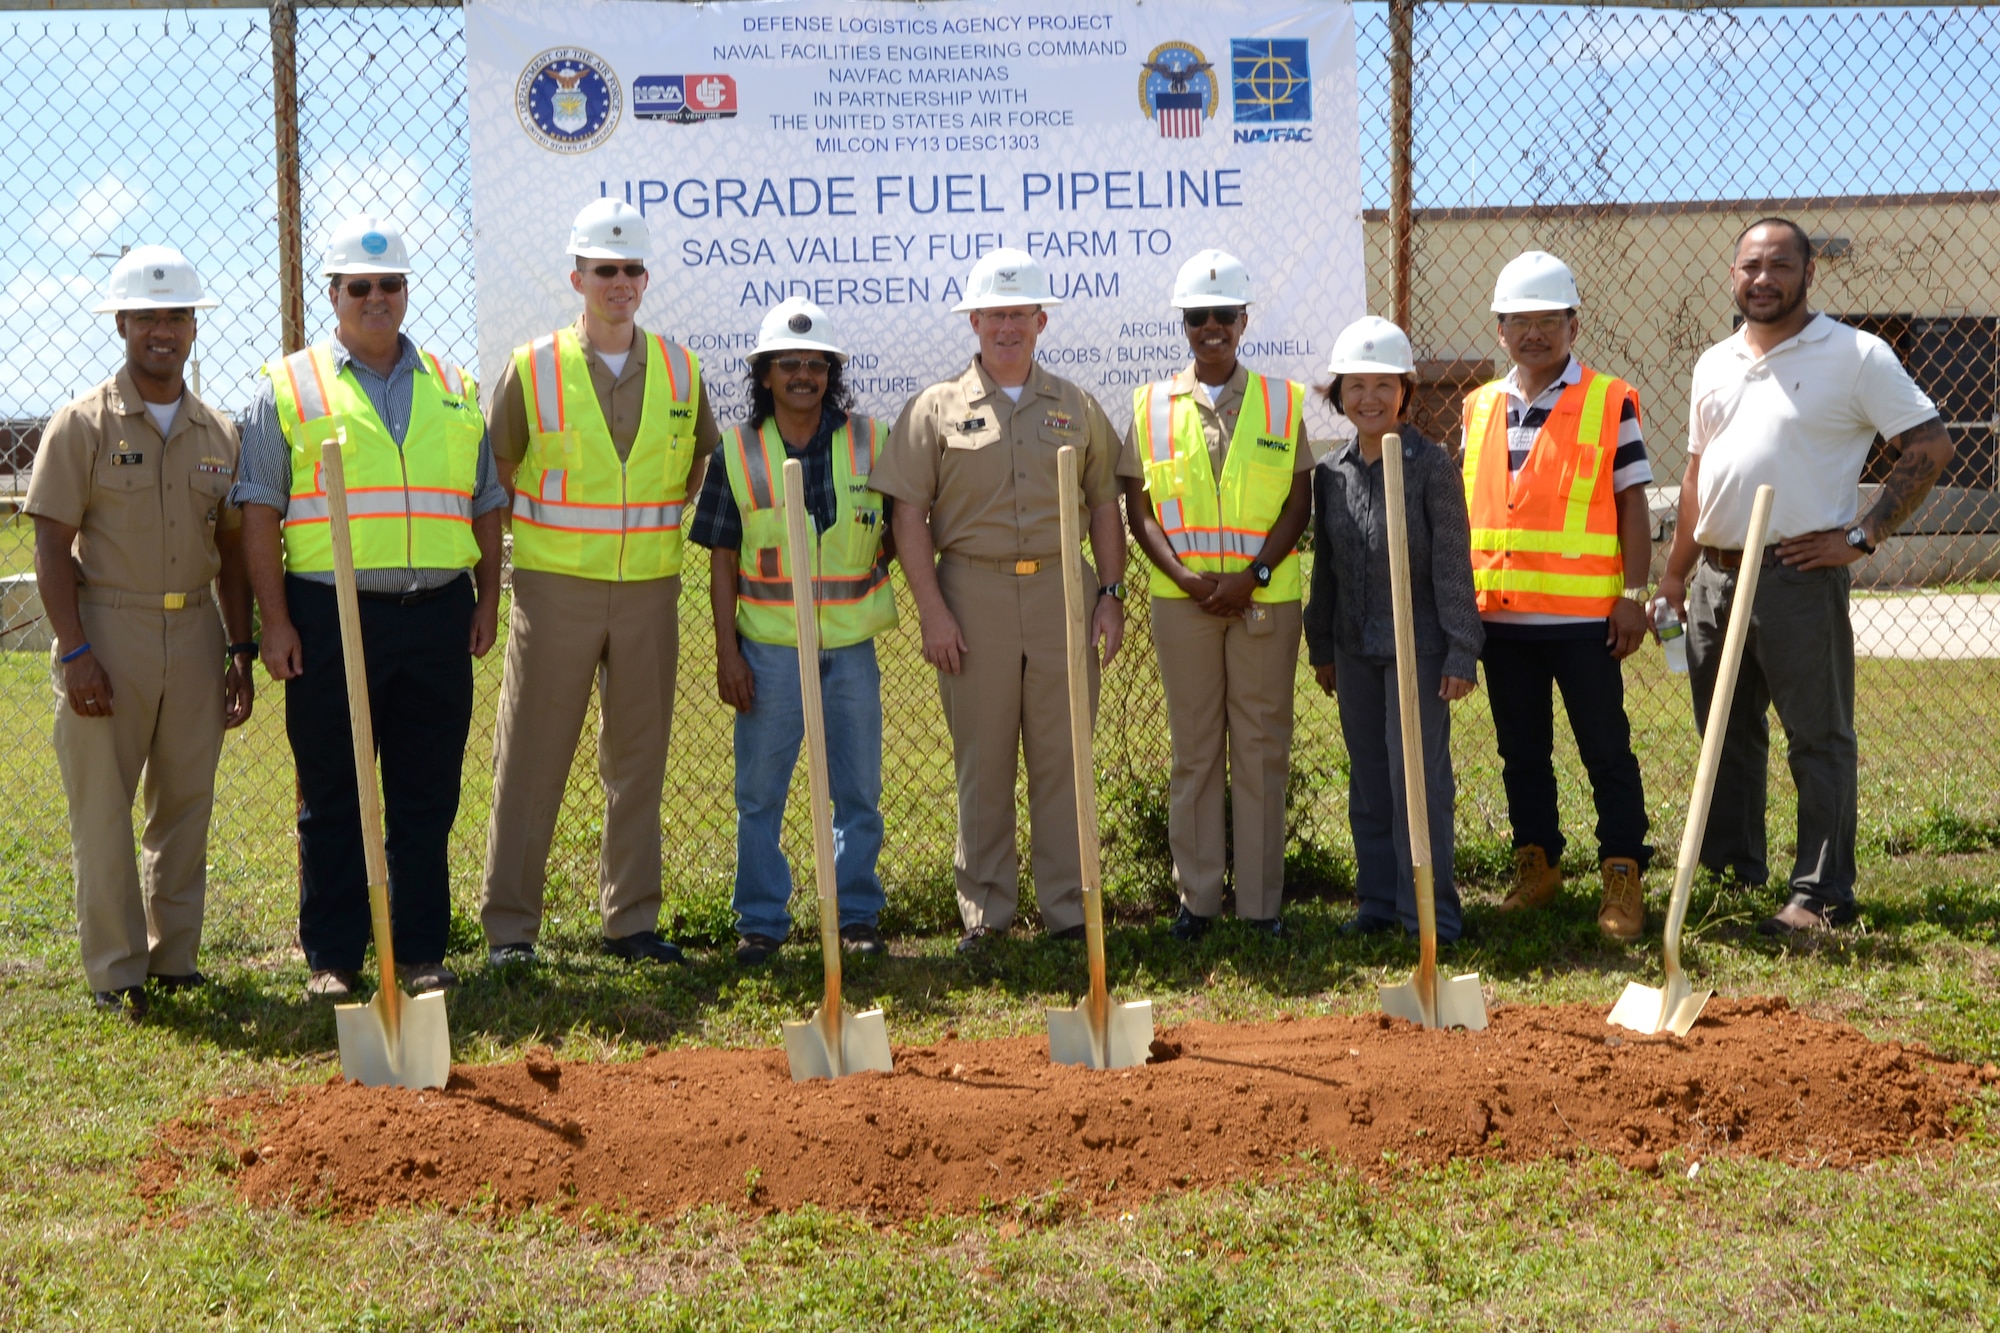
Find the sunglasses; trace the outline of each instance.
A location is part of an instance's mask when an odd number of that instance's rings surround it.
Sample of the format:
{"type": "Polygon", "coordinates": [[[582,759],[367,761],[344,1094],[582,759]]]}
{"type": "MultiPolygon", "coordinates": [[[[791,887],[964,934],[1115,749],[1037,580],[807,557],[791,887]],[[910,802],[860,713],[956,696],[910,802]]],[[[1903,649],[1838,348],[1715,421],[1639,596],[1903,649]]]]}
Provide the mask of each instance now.
{"type": "Polygon", "coordinates": [[[782,374],[791,375],[803,372],[814,375],[825,375],[831,366],[825,359],[793,357],[782,357],[774,360],[773,364],[782,374]]]}
{"type": "Polygon", "coordinates": [[[647,269],[644,263],[635,262],[622,265],[600,264],[589,269],[597,278],[607,280],[617,277],[620,273],[629,278],[638,278],[646,275],[647,269]]]}
{"type": "Polygon", "coordinates": [[[407,284],[405,276],[389,275],[378,279],[360,278],[350,278],[343,284],[346,295],[355,300],[367,299],[378,287],[386,295],[394,295],[404,291],[407,284]]]}
{"type": "Polygon", "coordinates": [[[1183,311],[1184,325],[1188,328],[1199,328],[1205,326],[1212,318],[1219,327],[1232,327],[1238,322],[1244,312],[1239,308],[1227,307],[1225,308],[1197,308],[1183,311]]]}

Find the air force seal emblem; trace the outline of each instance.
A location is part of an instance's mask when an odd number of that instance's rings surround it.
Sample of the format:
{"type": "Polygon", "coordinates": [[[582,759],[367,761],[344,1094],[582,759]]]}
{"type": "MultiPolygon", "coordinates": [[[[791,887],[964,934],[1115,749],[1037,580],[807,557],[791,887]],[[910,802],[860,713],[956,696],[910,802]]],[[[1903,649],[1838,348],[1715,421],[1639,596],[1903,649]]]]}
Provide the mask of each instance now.
{"type": "Polygon", "coordinates": [[[571,154],[589,151],[609,138],[620,120],[623,99],[619,79],[609,63],[595,53],[578,48],[554,48],[538,55],[524,68],[516,87],[516,112],[528,136],[548,151],[571,154]]]}

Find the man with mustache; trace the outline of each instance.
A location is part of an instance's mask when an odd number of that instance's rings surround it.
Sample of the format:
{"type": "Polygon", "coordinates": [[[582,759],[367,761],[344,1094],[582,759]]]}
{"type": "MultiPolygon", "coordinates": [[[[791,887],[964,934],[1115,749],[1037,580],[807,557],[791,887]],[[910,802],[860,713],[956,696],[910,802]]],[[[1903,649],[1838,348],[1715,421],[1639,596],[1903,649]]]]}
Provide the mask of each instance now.
{"type": "Polygon", "coordinates": [[[1081,866],[1070,736],[1063,560],[1082,560],[1080,551],[1061,549],[1057,451],[1073,446],[1096,573],[1083,572],[1096,593],[1085,630],[1102,655],[1090,661],[1089,693],[1094,710],[1099,676],[1122,644],[1125,546],[1116,474],[1117,438],[1094,397],[1037,365],[1034,349],[1054,304],[1044,270],[1027,252],[1001,247],[976,261],[955,311],[965,313],[979,348],[964,374],[922,390],[906,405],[870,478],[870,486],[895,500],[891,531],[920,618],[923,657],[936,668],[953,748],[959,826],[954,863],[964,953],[972,953],[1013,924],[1019,897],[1014,791],[1019,761],[1026,756],[1034,884],[1045,930],[1057,938],[1082,939],[1081,866]]]}
{"type": "Polygon", "coordinates": [[[576,322],[517,348],[497,383],[488,423],[501,482],[512,492],[513,602],[493,758],[495,783],[481,911],[491,966],[533,963],[541,925],[547,859],[594,680],[599,694],[598,769],[607,800],[598,872],[602,950],[615,958],[664,964],[684,962],[681,950],[657,931],[662,901],[661,805],[677,674],[684,506],[719,438],[698,360],[689,350],[635,323],[649,282],[650,229],[637,209],[621,200],[600,197],[578,212],[569,234],[570,284],[584,301],[576,322]]]}
{"type": "Polygon", "coordinates": [[[222,735],[251,715],[253,643],[238,512],[225,502],[239,453],[235,427],[190,392],[182,376],[197,334],[197,309],[214,308],[190,262],[172,248],[144,244],[128,251],[113,268],[99,313],[114,313],[125,361],[116,375],[56,412],[43,432],[23,510],[34,520],[36,585],[51,629],[57,699],[54,738],[69,809],[79,937],[85,972],[99,1009],[136,1020],[147,1012],[146,983],[174,992],[207,984],[196,963],[205,903],[207,842],[222,735]],[[132,805],[143,776],[146,793],[143,876],[131,852],[132,805]]]}
{"type": "Polygon", "coordinates": [[[1464,402],[1463,467],[1471,528],[1475,591],[1486,638],[1482,653],[1513,832],[1516,869],[1502,912],[1545,908],[1560,890],[1563,848],[1553,764],[1553,689],[1559,689],[1592,788],[1602,895],[1597,920],[1604,935],[1625,942],[1639,937],[1645,920],[1642,878],[1651,856],[1642,783],[1624,704],[1621,664],[1646,638],[1651,545],[1646,488],[1653,478],[1642,437],[1637,391],[1621,380],[1584,366],[1571,352],[1579,329],[1576,279],[1566,264],[1546,252],[1530,251],[1509,262],[1499,275],[1491,308],[1513,366],[1508,375],[1473,392],[1464,402]]]}
{"type": "Polygon", "coordinates": [[[1765,827],[1769,708],[1775,707],[1788,739],[1788,760],[1798,794],[1797,848],[1786,901],[1758,930],[1780,937],[1847,924],[1856,917],[1857,742],[1853,722],[1854,654],[1848,600],[1852,568],[1912,516],[1952,459],[1954,448],[1935,408],[1882,340],[1813,310],[1807,302],[1815,263],[1810,237],[1788,218],[1755,221],[1737,240],[1730,275],[1741,328],[1703,354],[1693,374],[1688,463],[1681,483],[1678,525],[1659,593],[1687,621],[1691,680],[1698,723],[1706,728],[1726,629],[1744,559],[1757,559],[1762,568],[1699,861],[1745,886],[1767,883],[1765,827]],[[1877,434],[1895,463],[1868,510],[1857,515],[1859,476],[1877,434]],[[1744,552],[1752,496],[1763,483],[1775,488],[1768,545],[1760,552],[1744,552]]]}
{"type": "Polygon", "coordinates": [[[497,478],[471,375],[402,335],[413,273],[402,233],[392,222],[364,212],[338,224],[329,239],[323,268],[336,325],[333,338],[272,361],[244,423],[242,463],[230,500],[243,507],[245,557],[262,616],[264,665],[286,688],[286,722],[300,785],[300,938],[309,967],[308,996],[332,1003],[354,998],[372,929],[322,460],[323,443],[341,439],[371,714],[379,756],[394,949],[402,984],[415,993],[448,988],[458,980],[445,962],[450,918],[448,851],[473,703],[472,658],[486,655],[496,638],[504,491],[497,478]]]}

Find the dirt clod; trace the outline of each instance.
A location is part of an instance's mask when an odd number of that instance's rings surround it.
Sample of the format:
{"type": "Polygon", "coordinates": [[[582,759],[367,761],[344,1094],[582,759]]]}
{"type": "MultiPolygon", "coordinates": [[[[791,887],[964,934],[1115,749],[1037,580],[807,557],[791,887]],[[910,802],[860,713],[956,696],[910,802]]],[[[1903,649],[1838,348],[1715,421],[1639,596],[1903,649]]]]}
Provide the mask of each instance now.
{"type": "Polygon", "coordinates": [[[215,1101],[205,1113],[163,1128],[160,1152],[140,1170],[141,1192],[157,1199],[203,1162],[231,1163],[230,1185],[249,1201],[366,1216],[381,1207],[428,1204],[512,1212],[537,1204],[571,1216],[599,1206],[654,1218],[706,1203],[784,1210],[810,1203],[889,1217],[979,1209],[983,1201],[1040,1196],[1064,1181],[1083,1207],[1117,1207],[1159,1191],[1308,1171],[1307,1152],[1377,1172],[1465,1158],[1512,1162],[1599,1153],[1640,1172],[1661,1171],[1663,1156],[1754,1156],[1815,1166],[1851,1166],[1956,1138],[1952,1111],[1991,1073],[1799,1014],[1779,1000],[1713,1001],[1690,1039],[1628,1037],[1608,1046],[1602,1008],[1507,1006],[1484,1033],[1433,1032],[1373,1014],[1242,1025],[1188,1024],[1155,1042],[1153,1063],[1116,1075],[1051,1064],[1041,1036],[897,1049],[895,1072],[793,1086],[780,1051],[671,1049],[629,1064],[557,1063],[544,1047],[509,1065],[458,1066],[446,1090],[420,1093],[342,1081],[215,1101]]]}

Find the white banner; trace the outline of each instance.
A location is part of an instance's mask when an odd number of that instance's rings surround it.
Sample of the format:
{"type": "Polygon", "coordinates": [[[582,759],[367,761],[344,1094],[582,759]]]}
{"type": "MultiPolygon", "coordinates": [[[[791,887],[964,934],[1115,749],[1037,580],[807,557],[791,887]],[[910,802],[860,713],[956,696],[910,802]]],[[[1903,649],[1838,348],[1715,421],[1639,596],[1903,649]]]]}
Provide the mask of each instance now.
{"type": "Polygon", "coordinates": [[[1043,364],[1094,393],[1122,430],[1134,386],[1173,373],[1189,356],[1169,299],[1176,270],[1199,249],[1219,246],[1246,262],[1256,297],[1240,355],[1256,369],[1311,381],[1322,368],[1333,334],[1365,311],[1354,21],[1348,4],[1303,0],[957,0],[928,4],[819,0],[694,4],[595,0],[470,0],[466,6],[480,364],[489,385],[512,348],[576,316],[566,229],[577,210],[603,193],[640,207],[653,229],[653,278],[639,320],[700,354],[719,421],[741,416],[744,364],[764,310],[800,294],[827,308],[853,357],[849,377],[864,410],[892,416],[918,388],[961,371],[975,346],[963,316],[948,313],[976,256],[1004,244],[1036,254],[1062,298],[1038,347],[1043,364]]]}

